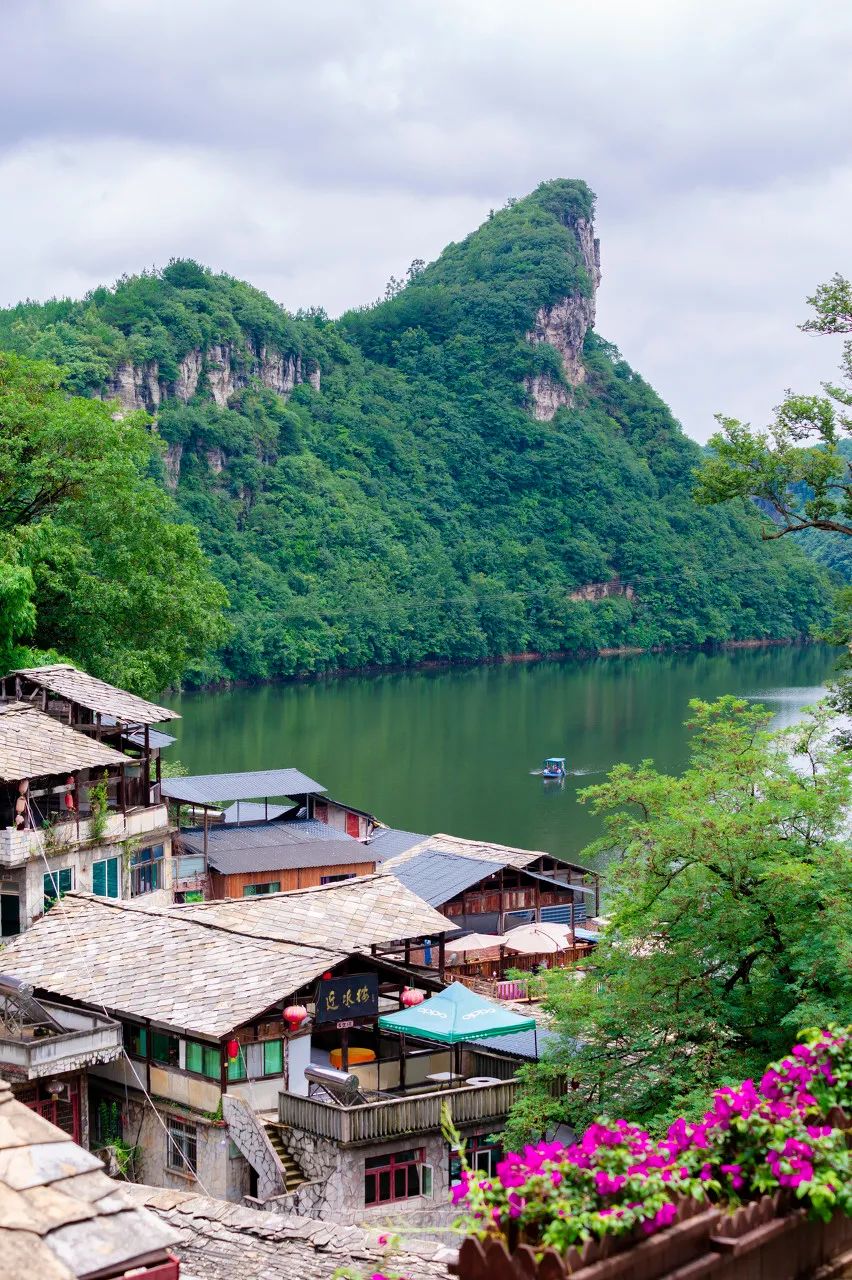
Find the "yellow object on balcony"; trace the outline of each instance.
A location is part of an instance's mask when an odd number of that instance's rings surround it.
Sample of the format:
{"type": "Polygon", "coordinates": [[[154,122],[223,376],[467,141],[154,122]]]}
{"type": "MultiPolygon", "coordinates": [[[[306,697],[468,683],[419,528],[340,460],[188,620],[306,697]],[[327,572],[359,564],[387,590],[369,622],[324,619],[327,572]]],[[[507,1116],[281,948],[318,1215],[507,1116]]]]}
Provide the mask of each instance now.
{"type": "MultiPolygon", "coordinates": [[[[352,1046],[348,1051],[348,1062],[350,1068],[356,1065],[374,1062],[376,1058],[375,1052],[371,1049],[352,1046]]],[[[330,1065],[337,1069],[341,1069],[342,1065],[343,1053],[342,1049],[338,1048],[330,1051],[329,1058],[330,1065]]]]}

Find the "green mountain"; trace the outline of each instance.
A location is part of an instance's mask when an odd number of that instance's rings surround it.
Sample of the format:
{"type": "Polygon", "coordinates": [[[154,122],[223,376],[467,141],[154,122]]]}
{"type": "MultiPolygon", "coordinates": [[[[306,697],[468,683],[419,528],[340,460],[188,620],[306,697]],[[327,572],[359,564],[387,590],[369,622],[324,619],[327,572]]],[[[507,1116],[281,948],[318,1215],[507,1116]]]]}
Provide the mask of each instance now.
{"type": "Polygon", "coordinates": [[[166,445],[161,478],[195,526],[231,601],[229,642],[194,678],[252,678],[439,658],[470,659],[521,651],[591,650],[615,645],[666,646],[802,634],[825,616],[828,596],[824,574],[793,544],[760,542],[758,514],[746,506],[699,510],[689,496],[700,449],[684,436],[663,401],[592,328],[599,272],[591,193],[582,182],[553,181],[499,212],[428,266],[413,263],[405,283],[391,282],[386,300],[331,321],[320,311],[293,316],[246,284],[185,261],[96,290],[80,302],[25,303],[0,313],[0,345],[59,362],[69,388],[149,410],[166,445]]]}

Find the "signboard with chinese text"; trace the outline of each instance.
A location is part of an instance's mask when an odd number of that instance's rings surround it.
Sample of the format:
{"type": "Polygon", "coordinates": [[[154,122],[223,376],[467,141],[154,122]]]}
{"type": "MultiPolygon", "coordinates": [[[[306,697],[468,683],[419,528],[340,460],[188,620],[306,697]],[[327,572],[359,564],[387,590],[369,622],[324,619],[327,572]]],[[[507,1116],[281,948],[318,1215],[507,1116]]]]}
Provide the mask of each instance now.
{"type": "Polygon", "coordinates": [[[337,1023],[346,1020],[376,1017],[378,1013],[378,974],[357,974],[332,979],[322,980],[318,984],[315,1022],[337,1023]]]}

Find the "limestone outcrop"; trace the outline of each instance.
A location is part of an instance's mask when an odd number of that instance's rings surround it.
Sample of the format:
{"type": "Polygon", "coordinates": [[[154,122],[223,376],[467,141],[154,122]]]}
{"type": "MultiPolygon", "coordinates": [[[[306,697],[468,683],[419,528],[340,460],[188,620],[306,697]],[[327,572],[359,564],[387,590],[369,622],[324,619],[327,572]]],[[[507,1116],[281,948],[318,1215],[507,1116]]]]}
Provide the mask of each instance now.
{"type": "Polygon", "coordinates": [[[575,234],[590,287],[588,295],[577,291],[537,311],[533,327],[526,337],[531,343],[549,343],[561,356],[564,383],[546,372],[527,379],[525,384],[530,410],[537,420],[550,421],[559,408],[572,404],[572,389],[584,381],[586,375],[582,359],[583,345],[586,333],[594,325],[597,288],[601,278],[599,240],[595,239],[593,223],[589,219],[578,217],[568,222],[575,234]]]}

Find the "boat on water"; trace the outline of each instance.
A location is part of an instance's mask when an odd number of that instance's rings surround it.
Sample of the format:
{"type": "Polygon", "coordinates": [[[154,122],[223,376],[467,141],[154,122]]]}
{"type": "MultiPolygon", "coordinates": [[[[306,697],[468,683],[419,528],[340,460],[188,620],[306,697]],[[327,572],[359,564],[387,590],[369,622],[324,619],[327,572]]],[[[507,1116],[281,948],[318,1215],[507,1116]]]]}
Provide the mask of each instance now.
{"type": "Polygon", "coordinates": [[[544,760],[541,772],[541,776],[546,779],[564,779],[566,775],[566,757],[549,757],[544,760]]]}

